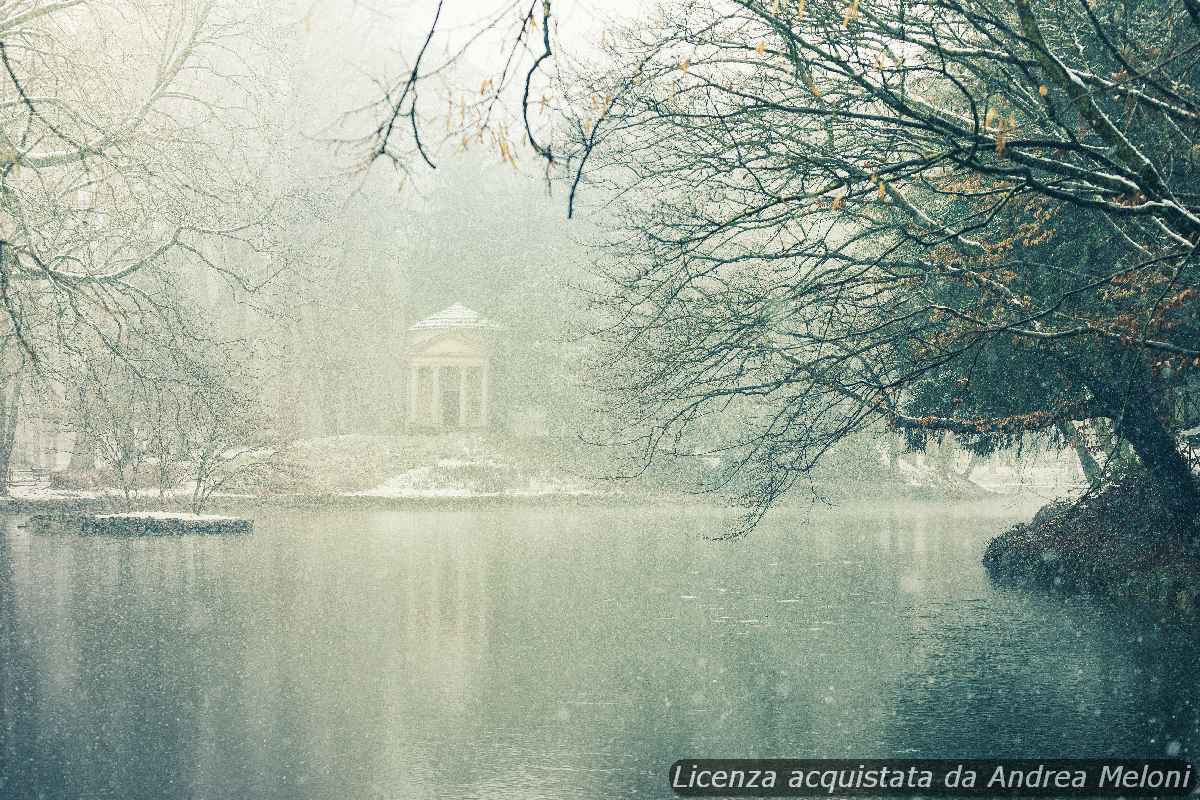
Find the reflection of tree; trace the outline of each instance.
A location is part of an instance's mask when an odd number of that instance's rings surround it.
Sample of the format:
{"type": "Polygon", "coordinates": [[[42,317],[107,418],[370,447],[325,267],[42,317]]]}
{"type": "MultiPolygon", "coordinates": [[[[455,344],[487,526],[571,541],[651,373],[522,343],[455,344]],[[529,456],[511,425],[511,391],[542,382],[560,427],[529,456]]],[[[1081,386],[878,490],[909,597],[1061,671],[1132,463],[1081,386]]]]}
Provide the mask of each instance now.
{"type": "MultiPolygon", "coordinates": [[[[26,752],[33,767],[15,775],[20,790],[10,796],[157,798],[173,795],[203,780],[203,760],[219,737],[235,745],[240,730],[214,725],[214,709],[223,710],[228,697],[237,695],[237,671],[232,691],[222,683],[230,673],[211,669],[214,649],[235,658],[240,624],[233,616],[219,630],[206,622],[216,611],[210,548],[198,541],[108,543],[108,548],[89,540],[38,537],[32,541],[28,572],[18,581],[9,569],[0,586],[0,647],[4,648],[5,713],[16,723],[3,727],[26,752]],[[12,697],[8,674],[17,675],[24,690],[12,697]]],[[[11,760],[6,754],[2,772],[9,780],[11,760]]],[[[0,552],[0,564],[8,566],[7,554],[0,552]]]]}
{"type": "Polygon", "coordinates": [[[14,570],[11,520],[0,531],[0,795],[15,800],[44,793],[53,797],[61,792],[59,780],[64,773],[65,757],[43,726],[38,712],[42,694],[32,646],[36,640],[34,632],[20,613],[17,582],[14,570]]]}
{"type": "Polygon", "coordinates": [[[1200,746],[1200,707],[1197,696],[1197,677],[1200,673],[1200,644],[1195,627],[1178,620],[1162,622],[1140,617],[1120,628],[1126,651],[1136,663],[1134,669],[1140,680],[1137,690],[1138,708],[1143,711],[1138,726],[1143,730],[1149,756],[1178,755],[1195,760],[1200,746]],[[1173,753],[1172,743],[1179,743],[1178,753],[1173,753]]]}
{"type": "Polygon", "coordinates": [[[941,757],[1045,757],[1164,756],[1167,735],[1184,744],[1195,735],[1195,711],[1189,711],[1200,651],[1194,639],[1175,630],[1153,638],[1135,621],[1114,612],[1087,606],[1066,606],[1059,600],[1030,600],[1014,595],[1001,595],[997,602],[1017,606],[1006,613],[988,612],[985,616],[968,605],[945,609],[924,634],[928,655],[923,667],[900,674],[888,692],[896,712],[885,734],[894,751],[941,757]]]}
{"type": "MultiPolygon", "coordinates": [[[[73,795],[82,796],[141,798],[160,797],[192,783],[192,755],[199,745],[199,715],[210,677],[202,674],[192,657],[205,646],[191,635],[194,581],[172,568],[172,556],[182,555],[200,577],[207,571],[202,549],[186,554],[193,542],[181,542],[167,552],[126,542],[106,553],[117,578],[113,586],[96,585],[92,549],[78,544],[70,549],[70,604],[61,610],[71,618],[43,622],[70,639],[57,646],[76,653],[71,695],[54,698],[57,714],[71,708],[71,720],[64,724],[65,742],[76,756],[68,773],[73,795]],[[154,598],[147,604],[133,598],[154,598]]],[[[48,663],[42,670],[63,669],[59,663],[48,663]]]]}

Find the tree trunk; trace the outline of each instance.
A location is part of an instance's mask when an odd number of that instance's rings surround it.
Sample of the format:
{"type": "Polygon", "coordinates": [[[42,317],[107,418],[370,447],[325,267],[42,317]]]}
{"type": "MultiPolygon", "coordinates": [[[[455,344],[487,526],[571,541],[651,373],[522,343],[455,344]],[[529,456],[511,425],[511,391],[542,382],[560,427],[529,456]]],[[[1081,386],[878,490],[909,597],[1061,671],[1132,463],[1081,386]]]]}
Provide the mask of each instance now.
{"type": "Polygon", "coordinates": [[[10,493],[9,486],[9,474],[12,451],[11,443],[6,435],[0,443],[0,497],[8,497],[10,493]]]}
{"type": "Polygon", "coordinates": [[[1118,422],[1117,431],[1131,446],[1162,492],[1168,508],[1172,513],[1182,518],[1191,519],[1200,512],[1200,493],[1188,462],[1182,453],[1175,438],[1156,415],[1148,402],[1134,410],[1128,410],[1118,422]]]}
{"type": "Polygon", "coordinates": [[[68,462],[67,471],[73,475],[90,475],[96,470],[96,460],[92,438],[85,427],[76,432],[68,462]]]}
{"type": "Polygon", "coordinates": [[[1086,479],[1093,486],[1099,485],[1102,479],[1103,470],[1083,441],[1083,437],[1073,423],[1064,420],[1058,423],[1058,428],[1075,451],[1086,479]]]}
{"type": "Polygon", "coordinates": [[[10,466],[15,443],[23,378],[17,376],[11,386],[0,389],[0,449],[0,496],[9,497],[10,466]]]}

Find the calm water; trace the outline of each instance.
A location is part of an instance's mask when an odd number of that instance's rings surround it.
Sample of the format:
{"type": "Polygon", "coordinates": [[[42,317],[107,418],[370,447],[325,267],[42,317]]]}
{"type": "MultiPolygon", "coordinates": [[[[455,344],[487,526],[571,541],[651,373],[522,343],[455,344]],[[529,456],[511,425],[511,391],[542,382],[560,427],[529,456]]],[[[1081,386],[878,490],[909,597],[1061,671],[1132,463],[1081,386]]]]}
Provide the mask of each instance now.
{"type": "Polygon", "coordinates": [[[870,512],[776,514],[749,540],[726,544],[699,539],[722,524],[713,512],[626,509],[264,514],[251,537],[125,540],[30,534],[10,518],[0,538],[0,797],[497,799],[667,797],[665,768],[682,756],[1140,756],[1197,753],[1200,649],[1195,632],[1100,608],[992,588],[978,564],[987,537],[1030,508],[909,506],[870,512]]]}

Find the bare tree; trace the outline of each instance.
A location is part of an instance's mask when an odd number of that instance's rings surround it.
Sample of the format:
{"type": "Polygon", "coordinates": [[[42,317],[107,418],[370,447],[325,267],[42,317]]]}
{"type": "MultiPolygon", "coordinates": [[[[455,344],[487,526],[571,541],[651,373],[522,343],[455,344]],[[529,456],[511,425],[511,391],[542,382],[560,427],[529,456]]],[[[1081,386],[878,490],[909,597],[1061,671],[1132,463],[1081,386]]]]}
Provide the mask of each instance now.
{"type": "Polygon", "coordinates": [[[0,496],[8,495],[8,484],[11,472],[11,464],[22,403],[28,378],[26,374],[26,355],[10,340],[0,339],[0,362],[4,368],[4,374],[0,381],[0,496]]]}
{"type": "Polygon", "coordinates": [[[87,405],[86,428],[77,428],[110,472],[116,487],[122,494],[126,510],[130,510],[148,477],[146,473],[157,436],[162,430],[156,426],[157,401],[161,397],[153,388],[153,384],[130,370],[124,360],[108,358],[89,362],[82,374],[81,394],[87,405]]]}
{"type": "Polygon", "coordinates": [[[293,468],[283,442],[272,434],[266,423],[266,415],[259,402],[243,387],[215,384],[204,390],[190,392],[188,397],[187,422],[183,430],[183,451],[192,485],[190,503],[193,513],[201,513],[214,495],[222,492],[261,493],[273,479],[290,474],[293,468]]]}
{"type": "Polygon", "coordinates": [[[286,448],[276,435],[262,396],[262,376],[255,371],[250,343],[201,340],[192,328],[203,321],[195,314],[180,313],[166,324],[158,317],[147,321],[152,327],[122,342],[115,352],[98,339],[74,358],[77,396],[75,431],[109,471],[128,508],[149,492],[155,492],[161,509],[183,494],[197,514],[217,492],[259,492],[275,477],[287,471],[286,448]]]}
{"type": "MultiPolygon", "coordinates": [[[[210,0],[139,5],[87,0],[19,0],[0,8],[0,279],[0,340],[21,353],[22,371],[7,375],[11,395],[30,369],[46,380],[70,381],[72,368],[95,343],[118,354],[143,327],[137,319],[177,315],[178,286],[203,269],[245,292],[255,290],[281,266],[268,255],[273,205],[248,158],[249,138],[258,122],[246,110],[249,92],[229,47],[245,30],[228,8],[210,0]]],[[[0,436],[0,462],[7,460],[12,438],[0,436]]]]}

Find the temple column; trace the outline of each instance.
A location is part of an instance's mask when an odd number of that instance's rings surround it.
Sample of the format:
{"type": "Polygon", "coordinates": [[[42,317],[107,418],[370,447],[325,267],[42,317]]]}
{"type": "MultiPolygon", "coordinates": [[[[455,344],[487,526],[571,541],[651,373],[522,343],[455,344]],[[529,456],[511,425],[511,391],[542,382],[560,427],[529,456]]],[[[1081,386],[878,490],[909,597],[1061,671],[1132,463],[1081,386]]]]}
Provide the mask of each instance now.
{"type": "Polygon", "coordinates": [[[409,372],[409,403],[407,415],[408,426],[411,427],[419,424],[418,413],[418,384],[419,366],[414,363],[410,363],[409,372]]]}
{"type": "Polygon", "coordinates": [[[443,424],[440,397],[440,381],[441,365],[436,365],[432,367],[433,380],[432,389],[432,407],[430,415],[432,424],[439,427],[443,424]]]}
{"type": "Polygon", "coordinates": [[[468,422],[467,418],[468,408],[467,396],[468,392],[467,380],[468,368],[465,366],[460,366],[458,372],[459,377],[458,384],[458,415],[457,424],[459,428],[463,428],[467,427],[468,422]]]}
{"type": "Polygon", "coordinates": [[[484,361],[481,367],[480,378],[480,424],[482,428],[487,428],[489,424],[489,396],[490,392],[489,385],[489,362],[484,361]]]}

